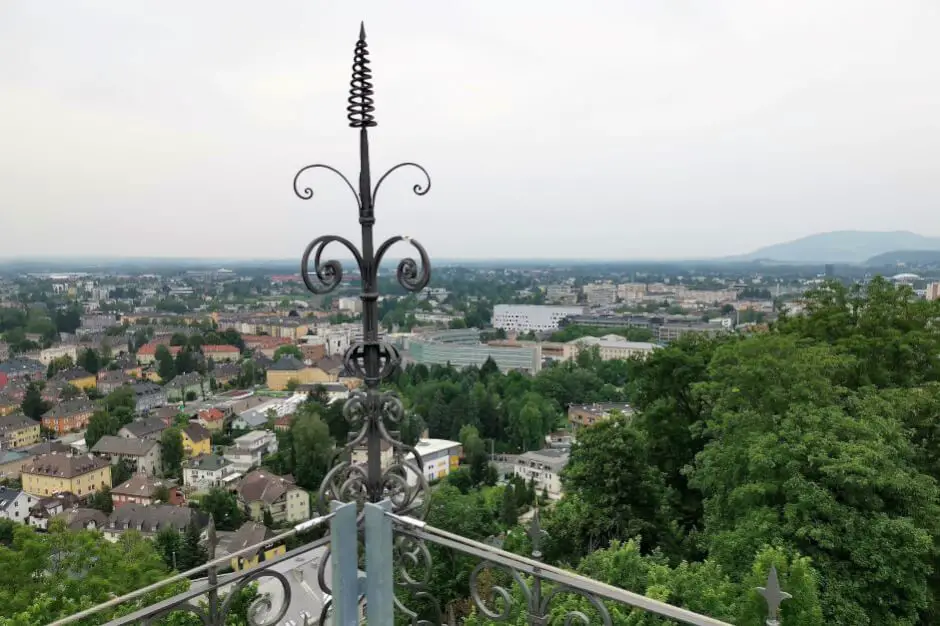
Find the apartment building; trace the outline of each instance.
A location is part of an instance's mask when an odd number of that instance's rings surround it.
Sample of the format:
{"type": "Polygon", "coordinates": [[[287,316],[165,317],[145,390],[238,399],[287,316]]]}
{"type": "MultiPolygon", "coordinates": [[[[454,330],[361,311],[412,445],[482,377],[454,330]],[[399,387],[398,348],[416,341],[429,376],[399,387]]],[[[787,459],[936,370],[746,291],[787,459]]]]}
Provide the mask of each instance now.
{"type": "Polygon", "coordinates": [[[518,457],[513,470],[515,475],[520,477],[527,481],[534,481],[538,492],[545,490],[550,498],[557,499],[561,497],[562,493],[561,473],[569,461],[569,454],[567,450],[559,448],[549,448],[541,450],[524,453],[518,457]]]}
{"type": "Polygon", "coordinates": [[[86,429],[95,408],[89,400],[78,398],[73,400],[62,402],[54,406],[41,417],[43,427],[60,435],[70,432],[80,431],[86,429]]]}
{"type": "Polygon", "coordinates": [[[101,489],[111,487],[111,476],[110,463],[106,460],[89,455],[75,455],[53,452],[38,456],[33,461],[22,469],[21,479],[23,490],[32,495],[39,497],[45,497],[60,493],[68,492],[84,498],[101,489]]]}
{"type": "Polygon", "coordinates": [[[234,445],[225,449],[223,457],[229,461],[237,472],[243,473],[248,472],[251,468],[259,466],[262,460],[266,455],[275,453],[279,449],[275,433],[270,431],[253,431],[234,439],[234,445]]]}
{"type": "Polygon", "coordinates": [[[238,475],[231,462],[220,456],[210,454],[206,454],[183,461],[182,468],[184,488],[198,492],[207,492],[213,488],[225,486],[229,482],[227,478],[238,475]]]}
{"type": "Polygon", "coordinates": [[[15,448],[20,448],[40,443],[40,423],[21,413],[12,413],[0,417],[0,449],[4,450],[15,448]]]}
{"type": "Polygon", "coordinates": [[[581,288],[586,302],[589,306],[609,306],[617,301],[618,286],[609,282],[588,283],[581,288]]]}
{"type": "Polygon", "coordinates": [[[584,314],[584,308],[575,306],[526,305],[506,304],[497,304],[494,308],[492,324],[496,329],[519,332],[539,331],[553,331],[559,329],[559,322],[569,316],[584,314]]]}
{"type": "Polygon", "coordinates": [[[300,522],[310,518],[310,498],[308,493],[299,487],[289,478],[278,476],[267,471],[257,470],[248,474],[235,485],[234,490],[240,504],[250,519],[258,522],[263,521],[265,513],[269,514],[274,523],[285,523],[300,522]]]}
{"type": "MultiPolygon", "coordinates": [[[[457,469],[463,453],[461,443],[453,441],[438,439],[420,439],[415,446],[415,449],[421,457],[424,478],[429,481],[434,481],[443,479],[452,471],[457,469]]],[[[416,484],[417,476],[409,469],[407,479],[410,484],[416,484]]],[[[405,460],[414,462],[415,458],[413,453],[409,453],[405,460]]]]}
{"type": "Polygon", "coordinates": [[[162,471],[161,445],[158,441],[151,439],[126,438],[118,436],[105,435],[91,449],[92,454],[108,461],[112,464],[117,464],[123,461],[127,461],[135,468],[135,472],[153,475],[162,471]]]}
{"type": "Polygon", "coordinates": [[[182,492],[174,482],[168,480],[157,478],[147,474],[136,474],[120,485],[111,488],[112,504],[115,509],[129,504],[137,504],[147,506],[161,503],[159,497],[165,489],[167,499],[163,503],[178,506],[184,504],[184,498],[182,492]]]}
{"type": "Polygon", "coordinates": [[[563,359],[567,360],[576,359],[582,351],[597,348],[602,360],[637,358],[645,358],[655,350],[658,346],[652,343],[627,341],[623,336],[611,334],[601,337],[584,337],[567,342],[563,347],[563,359]]]}

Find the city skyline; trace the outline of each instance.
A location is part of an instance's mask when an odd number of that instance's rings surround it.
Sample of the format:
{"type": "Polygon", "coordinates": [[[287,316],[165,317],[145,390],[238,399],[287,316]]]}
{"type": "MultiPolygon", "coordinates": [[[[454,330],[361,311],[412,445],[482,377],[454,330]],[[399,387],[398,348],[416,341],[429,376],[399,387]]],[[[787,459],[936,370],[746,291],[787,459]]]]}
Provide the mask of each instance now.
{"type": "Polygon", "coordinates": [[[53,7],[22,2],[9,5],[0,26],[0,41],[10,60],[0,71],[0,127],[7,149],[0,151],[5,180],[0,189],[0,258],[74,257],[297,258],[310,238],[326,233],[356,236],[356,210],[342,186],[324,175],[309,179],[318,196],[306,204],[293,196],[290,181],[297,168],[312,162],[329,162],[355,178],[357,139],[344,120],[352,51],[360,19],[366,20],[373,62],[378,126],[372,134],[373,163],[379,168],[414,159],[428,166],[434,184],[427,197],[412,197],[409,174],[388,183],[377,206],[377,234],[414,234],[436,258],[687,259],[722,257],[832,229],[906,230],[940,236],[940,184],[928,169],[940,156],[940,130],[932,116],[940,97],[935,64],[940,14],[927,2],[911,2],[825,3],[794,2],[771,9],[746,2],[710,2],[707,10],[690,4],[604,3],[576,8],[558,3],[456,6],[416,3],[409,13],[373,2],[349,6],[297,2],[247,14],[248,4],[204,5],[162,4],[141,14],[120,3],[76,3],[53,7]]]}

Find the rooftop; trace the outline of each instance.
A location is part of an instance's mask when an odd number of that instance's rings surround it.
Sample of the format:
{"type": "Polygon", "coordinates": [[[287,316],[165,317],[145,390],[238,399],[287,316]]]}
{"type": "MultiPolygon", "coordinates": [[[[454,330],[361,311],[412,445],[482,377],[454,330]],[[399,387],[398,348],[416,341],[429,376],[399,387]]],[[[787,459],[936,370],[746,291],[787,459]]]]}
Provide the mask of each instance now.
{"type": "Polygon", "coordinates": [[[124,456],[146,456],[153,448],[159,444],[156,440],[137,438],[127,438],[109,435],[104,435],[91,449],[92,453],[117,455],[124,456]]]}
{"type": "Polygon", "coordinates": [[[183,461],[183,468],[197,469],[207,471],[215,471],[231,465],[229,461],[220,456],[211,454],[197,456],[183,461]]]}
{"type": "Polygon", "coordinates": [[[32,463],[23,468],[23,473],[27,474],[60,477],[69,479],[109,466],[109,461],[89,455],[72,455],[53,452],[48,454],[44,454],[34,459],[32,463]]]}
{"type": "Polygon", "coordinates": [[[150,498],[155,494],[157,490],[163,487],[170,488],[175,486],[172,482],[154,477],[146,474],[138,473],[125,482],[111,489],[112,494],[150,498]]]}

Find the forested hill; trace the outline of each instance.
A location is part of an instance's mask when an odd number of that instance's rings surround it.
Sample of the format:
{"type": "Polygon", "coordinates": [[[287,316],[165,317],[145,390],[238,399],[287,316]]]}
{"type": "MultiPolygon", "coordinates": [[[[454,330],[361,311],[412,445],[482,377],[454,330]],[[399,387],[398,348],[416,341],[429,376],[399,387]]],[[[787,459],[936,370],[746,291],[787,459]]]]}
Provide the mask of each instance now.
{"type": "MultiPolygon", "coordinates": [[[[638,410],[632,419],[620,417],[582,430],[564,476],[566,495],[543,515],[546,561],[740,625],[762,625],[763,601],[754,590],[774,563],[784,588],[794,597],[783,604],[783,623],[803,626],[940,624],[940,584],[936,546],[940,544],[940,363],[940,332],[933,321],[940,317],[940,303],[914,300],[910,291],[877,278],[865,291],[832,283],[808,295],[808,314],[779,321],[769,332],[712,340],[688,339],[655,352],[646,362],[600,362],[591,356],[546,370],[534,378],[477,369],[460,373],[448,368],[405,372],[400,384],[409,405],[427,414],[433,435],[447,436],[461,430],[465,416],[489,436],[502,435],[509,446],[528,446],[565,403],[628,397],[638,410]]],[[[508,548],[526,552],[528,539],[511,527],[516,508],[532,497],[516,486],[517,500],[488,485],[484,471],[471,478],[461,470],[436,491],[429,522],[482,540],[503,528],[508,548]]],[[[466,580],[472,565],[441,556],[441,580],[434,590],[456,607],[466,607],[466,591],[455,581],[466,580]]],[[[662,623],[622,609],[614,623],[651,625],[662,623]]],[[[468,611],[467,624],[491,624],[485,616],[468,611]]],[[[572,598],[564,608],[592,609],[572,598]]]]}

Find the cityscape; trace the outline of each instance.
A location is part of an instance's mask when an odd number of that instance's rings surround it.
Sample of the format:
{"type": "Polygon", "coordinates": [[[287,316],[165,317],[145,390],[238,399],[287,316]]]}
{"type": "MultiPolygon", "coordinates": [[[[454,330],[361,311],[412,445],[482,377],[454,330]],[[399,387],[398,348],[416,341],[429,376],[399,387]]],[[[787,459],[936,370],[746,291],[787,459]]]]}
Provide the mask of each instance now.
{"type": "Polygon", "coordinates": [[[594,6],[440,6],[420,1],[421,21],[385,4],[250,7],[154,7],[146,13],[108,2],[58,10],[14,1],[0,32],[21,54],[0,75],[8,176],[0,195],[0,626],[306,626],[318,625],[910,626],[940,623],[940,187],[928,167],[940,154],[932,114],[936,11],[922,0],[840,9],[797,2],[773,9],[731,0],[706,7],[604,3],[594,6]]]}

